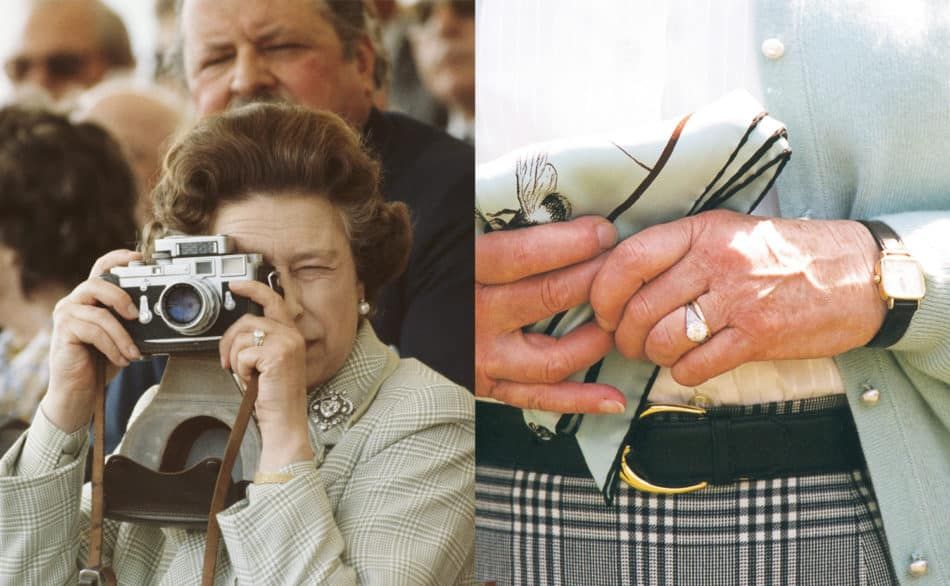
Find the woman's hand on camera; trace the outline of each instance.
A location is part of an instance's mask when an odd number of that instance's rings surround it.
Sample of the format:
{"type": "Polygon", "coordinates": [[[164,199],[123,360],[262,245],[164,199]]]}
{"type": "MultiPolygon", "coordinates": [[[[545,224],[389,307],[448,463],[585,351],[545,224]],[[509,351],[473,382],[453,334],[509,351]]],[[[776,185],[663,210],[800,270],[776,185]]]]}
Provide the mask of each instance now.
{"type": "Polygon", "coordinates": [[[89,278],[80,284],[68,295],[59,301],[54,309],[50,356],[50,381],[48,391],[41,404],[44,413],[48,419],[63,431],[72,432],[88,424],[93,409],[95,394],[104,392],[104,388],[96,388],[96,360],[101,353],[108,361],[106,381],[118,370],[141,356],[138,349],[121,323],[107,308],[111,308],[126,319],[138,318],[138,311],[128,294],[117,286],[101,278],[101,274],[116,266],[125,266],[131,261],[141,259],[141,254],[128,250],[115,250],[99,258],[91,269],[89,278]]]}
{"type": "Polygon", "coordinates": [[[232,281],[228,285],[234,294],[248,298],[262,306],[264,316],[245,315],[232,325],[223,335],[219,345],[222,366],[233,371],[245,382],[258,372],[258,396],[254,406],[263,443],[259,471],[272,471],[290,463],[313,458],[307,425],[306,350],[304,339],[294,324],[294,318],[284,299],[265,284],[255,281],[232,281]],[[264,334],[259,344],[253,334],[258,330],[264,334]]]}

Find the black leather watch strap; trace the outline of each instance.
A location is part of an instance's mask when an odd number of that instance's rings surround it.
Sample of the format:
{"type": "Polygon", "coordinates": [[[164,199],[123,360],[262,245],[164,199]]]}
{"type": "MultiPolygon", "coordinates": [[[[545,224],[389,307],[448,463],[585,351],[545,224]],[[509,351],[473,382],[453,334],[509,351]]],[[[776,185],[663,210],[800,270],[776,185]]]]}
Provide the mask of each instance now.
{"type": "Polygon", "coordinates": [[[857,220],[868,229],[882,251],[889,250],[904,249],[903,244],[899,236],[886,224],[877,220],[857,220]]]}
{"type": "MultiPolygon", "coordinates": [[[[880,329],[866,346],[871,347],[885,348],[893,345],[901,339],[908,328],[912,317],[919,304],[917,300],[901,300],[895,299],[887,313],[880,329]]],[[[904,250],[903,244],[899,236],[885,223],[874,220],[859,220],[871,233],[882,252],[904,250]]]]}
{"type": "Polygon", "coordinates": [[[909,326],[912,317],[918,306],[918,301],[894,300],[893,307],[889,310],[879,331],[866,346],[871,347],[885,348],[896,344],[903,336],[909,326]]]}

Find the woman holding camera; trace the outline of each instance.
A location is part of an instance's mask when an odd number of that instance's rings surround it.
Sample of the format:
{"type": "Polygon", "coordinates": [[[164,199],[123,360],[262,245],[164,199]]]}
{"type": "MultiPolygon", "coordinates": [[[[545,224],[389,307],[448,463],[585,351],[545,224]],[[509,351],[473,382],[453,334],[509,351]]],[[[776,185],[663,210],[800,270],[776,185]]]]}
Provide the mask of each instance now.
{"type": "MultiPolygon", "coordinates": [[[[262,440],[258,474],[245,499],[218,514],[225,552],[218,557],[216,579],[249,584],[353,583],[452,584],[471,576],[473,555],[473,400],[467,392],[416,361],[401,360],[377,339],[366,317],[381,286],[404,268],[410,244],[409,214],[402,204],[385,203],[378,192],[379,167],[361,150],[357,136],[336,116],[287,106],[255,105],[203,121],[171,150],[153,197],[155,218],[163,227],[188,234],[229,234],[240,252],[258,252],[279,271],[284,296],[257,281],[233,282],[232,291],[261,305],[263,316],[244,315],[220,339],[220,364],[246,380],[259,376],[255,412],[262,440]],[[313,399],[333,395],[350,408],[345,419],[323,421],[313,399]]],[[[127,320],[137,318],[137,307],[122,289],[94,276],[141,258],[137,252],[115,250],[99,259],[86,280],[58,304],[54,315],[50,389],[31,428],[0,462],[0,576],[16,575],[20,581],[61,584],[73,580],[88,551],[89,498],[80,499],[86,432],[97,390],[93,374],[98,352],[115,368],[139,357],[138,349],[110,308],[127,320]]],[[[205,533],[106,521],[104,551],[121,583],[192,584],[200,576],[205,533]]]]}

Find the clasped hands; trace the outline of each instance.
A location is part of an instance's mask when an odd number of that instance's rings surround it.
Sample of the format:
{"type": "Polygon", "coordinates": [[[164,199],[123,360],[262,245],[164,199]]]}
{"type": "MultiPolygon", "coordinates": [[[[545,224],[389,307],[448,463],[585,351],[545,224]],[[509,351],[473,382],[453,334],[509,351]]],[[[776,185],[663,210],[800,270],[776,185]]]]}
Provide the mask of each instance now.
{"type": "Polygon", "coordinates": [[[476,239],[476,394],[519,407],[563,412],[618,413],[626,407],[622,392],[606,384],[569,382],[565,378],[596,363],[614,347],[629,359],[645,359],[669,368],[678,383],[692,387],[747,362],[832,356],[866,344],[882,325],[886,310],[873,282],[873,271],[880,254],[871,234],[859,223],[847,220],[797,220],[751,216],[727,211],[712,211],[648,228],[618,243],[615,226],[600,217],[584,217],[568,222],[486,234],[476,239]],[[523,327],[589,301],[597,319],[558,338],[523,331],[523,327]],[[693,300],[701,307],[712,336],[700,344],[686,337],[684,306],[693,300]]]}

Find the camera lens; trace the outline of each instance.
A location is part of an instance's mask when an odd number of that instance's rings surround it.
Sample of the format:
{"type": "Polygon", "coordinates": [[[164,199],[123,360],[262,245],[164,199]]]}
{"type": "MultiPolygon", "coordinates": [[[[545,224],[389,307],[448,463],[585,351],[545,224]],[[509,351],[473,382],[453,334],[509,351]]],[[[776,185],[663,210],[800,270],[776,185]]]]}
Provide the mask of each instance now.
{"type": "Polygon", "coordinates": [[[198,316],[202,308],[201,298],[195,289],[189,285],[185,284],[179,284],[171,287],[165,295],[162,307],[163,315],[173,322],[183,326],[188,324],[195,320],[198,316]]]}
{"type": "Polygon", "coordinates": [[[159,306],[162,318],[168,326],[184,335],[199,335],[208,330],[215,322],[218,316],[220,303],[217,293],[209,284],[201,280],[187,280],[170,285],[164,289],[159,298],[159,306]]]}

